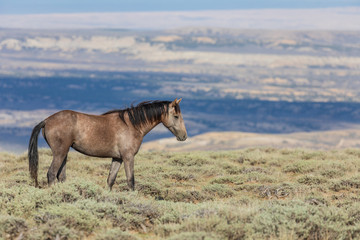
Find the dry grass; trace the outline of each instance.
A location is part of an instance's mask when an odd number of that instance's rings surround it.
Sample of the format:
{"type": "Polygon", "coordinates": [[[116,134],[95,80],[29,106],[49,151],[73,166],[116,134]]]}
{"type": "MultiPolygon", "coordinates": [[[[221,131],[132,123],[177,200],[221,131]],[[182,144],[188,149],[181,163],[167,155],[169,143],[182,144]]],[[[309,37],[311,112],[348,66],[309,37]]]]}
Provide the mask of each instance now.
{"type": "Polygon", "coordinates": [[[40,165],[39,176],[41,188],[35,189],[29,177],[26,155],[0,154],[0,238],[11,239],[19,238],[30,239],[203,239],[360,239],[360,166],[360,150],[318,151],[297,149],[251,148],[237,151],[177,153],[141,153],[137,156],[135,166],[136,192],[127,191],[124,174],[122,168],[112,192],[107,189],[106,180],[111,160],[90,158],[76,153],[70,153],[67,169],[68,180],[49,188],[46,185],[46,172],[51,160],[51,152],[47,150],[40,150],[40,165]]]}

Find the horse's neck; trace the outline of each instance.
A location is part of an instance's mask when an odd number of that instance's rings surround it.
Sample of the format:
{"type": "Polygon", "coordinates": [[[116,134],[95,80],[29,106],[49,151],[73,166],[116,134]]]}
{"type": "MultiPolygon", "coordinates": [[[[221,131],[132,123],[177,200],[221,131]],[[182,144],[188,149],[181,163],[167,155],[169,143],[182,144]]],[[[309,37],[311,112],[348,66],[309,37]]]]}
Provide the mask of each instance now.
{"type": "Polygon", "coordinates": [[[160,121],[153,121],[155,122],[147,123],[145,124],[140,127],[140,129],[139,129],[143,136],[143,137],[155,127],[162,122],[160,121]]]}

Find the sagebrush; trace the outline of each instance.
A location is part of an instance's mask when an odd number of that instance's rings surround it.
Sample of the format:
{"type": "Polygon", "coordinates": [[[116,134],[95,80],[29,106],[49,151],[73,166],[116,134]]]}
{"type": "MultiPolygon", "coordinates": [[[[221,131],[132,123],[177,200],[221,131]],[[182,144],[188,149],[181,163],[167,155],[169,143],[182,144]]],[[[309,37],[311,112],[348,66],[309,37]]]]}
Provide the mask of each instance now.
{"type": "Polygon", "coordinates": [[[92,158],[73,152],[69,153],[68,166],[68,177],[66,183],[58,183],[51,187],[47,187],[46,173],[52,158],[50,150],[40,150],[39,188],[35,188],[29,176],[27,155],[0,154],[0,238],[13,239],[21,237],[25,239],[229,239],[356,239],[360,237],[360,150],[319,151],[296,149],[253,148],[236,151],[212,152],[174,153],[157,152],[139,153],[135,161],[136,191],[128,191],[123,167],[121,168],[116,183],[111,192],[107,189],[106,180],[111,160],[92,158]]]}

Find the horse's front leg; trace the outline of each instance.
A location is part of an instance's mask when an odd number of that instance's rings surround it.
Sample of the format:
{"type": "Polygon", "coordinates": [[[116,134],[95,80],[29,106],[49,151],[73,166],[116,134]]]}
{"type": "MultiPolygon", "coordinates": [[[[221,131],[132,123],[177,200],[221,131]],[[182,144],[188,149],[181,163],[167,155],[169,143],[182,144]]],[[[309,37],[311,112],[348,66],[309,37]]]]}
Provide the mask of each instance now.
{"type": "Polygon", "coordinates": [[[110,191],[112,190],[112,186],[114,185],[117,174],[121,165],[123,161],[121,158],[113,158],[112,161],[111,167],[109,173],[109,175],[107,181],[108,185],[110,189],[110,191]]]}
{"type": "Polygon", "coordinates": [[[126,173],[128,187],[133,191],[134,191],[135,187],[134,170],[134,156],[128,156],[122,160],[124,160],[125,173],[126,173]]]}

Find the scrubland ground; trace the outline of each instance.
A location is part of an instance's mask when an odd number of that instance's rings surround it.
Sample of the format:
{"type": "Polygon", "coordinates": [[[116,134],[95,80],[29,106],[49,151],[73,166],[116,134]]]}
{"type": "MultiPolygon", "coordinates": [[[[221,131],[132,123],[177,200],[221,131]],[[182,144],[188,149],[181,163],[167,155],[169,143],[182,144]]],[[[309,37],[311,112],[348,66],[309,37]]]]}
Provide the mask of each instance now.
{"type": "Polygon", "coordinates": [[[47,188],[46,173],[52,158],[50,150],[40,150],[39,171],[40,189],[34,188],[29,176],[26,155],[0,154],[0,237],[6,239],[189,239],[360,239],[360,150],[318,151],[298,149],[293,150],[266,148],[256,148],[236,151],[177,153],[138,153],[135,162],[136,192],[127,191],[123,166],[111,193],[105,184],[111,160],[91,158],[74,152],[70,153],[67,165],[67,181],[47,188]]]}

